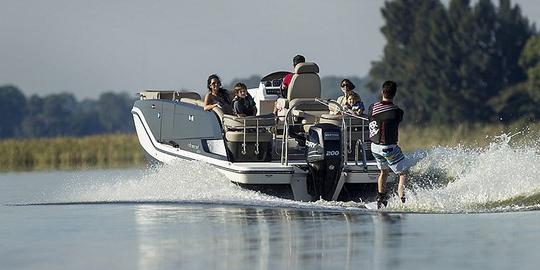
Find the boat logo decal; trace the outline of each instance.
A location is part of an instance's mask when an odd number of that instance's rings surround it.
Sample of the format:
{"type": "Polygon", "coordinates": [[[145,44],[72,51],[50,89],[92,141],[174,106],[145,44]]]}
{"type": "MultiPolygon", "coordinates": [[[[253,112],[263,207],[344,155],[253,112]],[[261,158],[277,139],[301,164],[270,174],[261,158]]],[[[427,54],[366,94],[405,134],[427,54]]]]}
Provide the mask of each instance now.
{"type": "Polygon", "coordinates": [[[190,141],[188,144],[188,148],[189,147],[195,150],[199,150],[200,146],[196,144],[192,144],[190,141]]]}

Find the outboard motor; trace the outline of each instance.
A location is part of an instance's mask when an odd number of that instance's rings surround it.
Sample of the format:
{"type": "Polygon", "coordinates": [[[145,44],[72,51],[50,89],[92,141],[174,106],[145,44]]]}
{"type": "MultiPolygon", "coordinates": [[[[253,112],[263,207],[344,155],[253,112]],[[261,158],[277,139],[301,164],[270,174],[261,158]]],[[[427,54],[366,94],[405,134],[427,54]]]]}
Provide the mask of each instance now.
{"type": "Polygon", "coordinates": [[[341,174],[343,167],[342,142],[341,130],[338,126],[331,124],[323,123],[325,124],[317,124],[309,128],[308,137],[306,142],[307,150],[307,161],[309,170],[307,182],[308,188],[308,193],[317,198],[321,198],[325,200],[331,200],[336,190],[341,174]]]}

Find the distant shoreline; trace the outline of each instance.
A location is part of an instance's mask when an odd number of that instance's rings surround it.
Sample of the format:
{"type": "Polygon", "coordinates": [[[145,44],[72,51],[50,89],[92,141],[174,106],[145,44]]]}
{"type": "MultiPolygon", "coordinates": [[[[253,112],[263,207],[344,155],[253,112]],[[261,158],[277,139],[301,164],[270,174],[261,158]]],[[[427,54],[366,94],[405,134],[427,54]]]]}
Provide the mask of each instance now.
{"type": "MultiPolygon", "coordinates": [[[[100,169],[141,167],[146,165],[143,152],[135,134],[110,134],[79,137],[39,138],[33,139],[8,139],[0,140],[0,173],[11,172],[54,170],[100,169]]],[[[400,127],[399,144],[405,152],[412,152],[416,150],[442,146],[449,147],[460,145],[471,147],[484,147],[495,141],[495,137],[503,134],[512,135],[519,134],[511,139],[511,144],[519,144],[537,141],[540,137],[540,123],[531,124],[515,123],[511,125],[469,125],[465,124],[417,127],[411,125],[400,127]]]]}

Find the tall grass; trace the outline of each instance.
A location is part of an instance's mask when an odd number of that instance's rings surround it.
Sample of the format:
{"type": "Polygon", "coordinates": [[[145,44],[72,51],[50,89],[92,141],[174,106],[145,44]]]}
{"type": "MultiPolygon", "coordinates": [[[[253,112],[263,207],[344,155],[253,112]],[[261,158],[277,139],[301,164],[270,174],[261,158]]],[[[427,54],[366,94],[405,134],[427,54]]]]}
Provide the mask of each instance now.
{"type": "Polygon", "coordinates": [[[503,134],[512,135],[516,135],[511,139],[511,144],[529,143],[540,138],[540,124],[536,123],[515,123],[510,125],[480,124],[433,125],[429,126],[416,126],[410,125],[401,127],[399,133],[399,143],[401,148],[405,151],[409,152],[417,149],[434,147],[439,146],[454,146],[459,144],[474,147],[481,147],[486,146],[493,142],[495,137],[503,134]]]}
{"type": "Polygon", "coordinates": [[[70,137],[31,139],[10,139],[0,141],[0,171],[23,170],[68,169],[95,168],[110,168],[132,166],[143,164],[143,153],[141,149],[136,135],[130,134],[116,134],[114,135],[103,135],[83,137],[78,138],[70,137]]]}

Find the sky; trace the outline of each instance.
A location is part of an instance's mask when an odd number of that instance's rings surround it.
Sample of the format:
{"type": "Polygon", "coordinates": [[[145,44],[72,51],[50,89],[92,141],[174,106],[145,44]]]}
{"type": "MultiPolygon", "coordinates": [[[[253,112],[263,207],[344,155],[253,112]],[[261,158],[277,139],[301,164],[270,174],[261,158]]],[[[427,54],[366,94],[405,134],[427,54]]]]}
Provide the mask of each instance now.
{"type": "MultiPolygon", "coordinates": [[[[293,55],[300,54],[319,65],[321,76],[333,75],[347,77],[354,76],[363,77],[368,73],[371,62],[380,59],[385,42],[380,30],[384,23],[380,11],[384,0],[324,0],[264,1],[242,0],[221,1],[193,0],[163,0],[159,1],[139,0],[0,0],[0,85],[12,84],[20,88],[26,95],[37,94],[41,96],[53,93],[72,92],[79,98],[95,98],[106,91],[135,93],[143,89],[186,89],[203,93],[208,74],[218,73],[225,84],[235,79],[267,74],[279,70],[291,70],[293,55]]],[[[524,14],[538,26],[540,21],[540,6],[537,0],[513,0],[521,6],[524,14]]]]}

